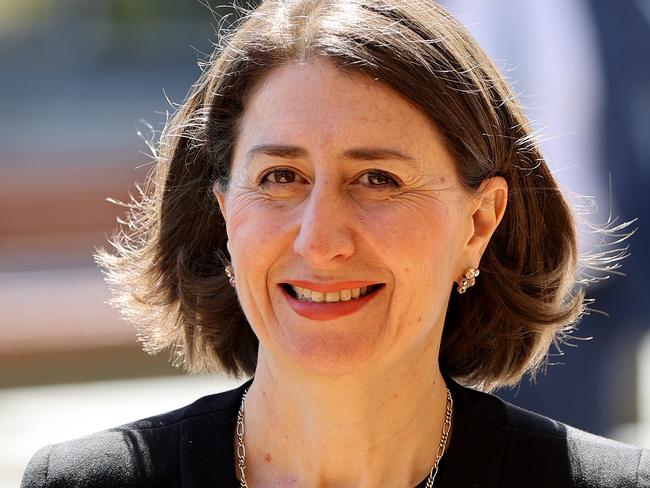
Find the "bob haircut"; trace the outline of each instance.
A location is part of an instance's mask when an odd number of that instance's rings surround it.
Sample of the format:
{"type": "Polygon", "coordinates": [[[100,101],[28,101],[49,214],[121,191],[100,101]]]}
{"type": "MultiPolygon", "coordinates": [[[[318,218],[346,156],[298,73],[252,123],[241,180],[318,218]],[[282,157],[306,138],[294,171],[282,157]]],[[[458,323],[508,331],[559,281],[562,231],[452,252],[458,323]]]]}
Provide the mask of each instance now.
{"type": "Polygon", "coordinates": [[[363,73],[387,85],[420,108],[438,128],[454,161],[459,177],[468,190],[475,193],[484,179],[497,175],[506,179],[509,189],[507,209],[481,260],[481,277],[471,292],[459,297],[451,287],[439,358],[441,371],[463,383],[487,390],[516,383],[527,372],[535,372],[544,362],[552,342],[562,340],[584,309],[583,289],[576,286],[577,240],[573,216],[535,141],[529,124],[509,85],[468,32],[440,6],[431,0],[268,0],[239,18],[223,37],[186,100],[167,123],[157,147],[156,164],[138,198],[131,200],[127,221],[113,238],[114,252],[100,250],[96,260],[103,267],[114,297],[113,302],[137,328],[139,336],[149,354],[170,348],[173,362],[192,372],[223,371],[236,376],[254,374],[259,344],[223,271],[228,262],[227,235],[213,189],[228,189],[231,156],[248,93],[275,67],[325,58],[341,69],[363,73]]]}

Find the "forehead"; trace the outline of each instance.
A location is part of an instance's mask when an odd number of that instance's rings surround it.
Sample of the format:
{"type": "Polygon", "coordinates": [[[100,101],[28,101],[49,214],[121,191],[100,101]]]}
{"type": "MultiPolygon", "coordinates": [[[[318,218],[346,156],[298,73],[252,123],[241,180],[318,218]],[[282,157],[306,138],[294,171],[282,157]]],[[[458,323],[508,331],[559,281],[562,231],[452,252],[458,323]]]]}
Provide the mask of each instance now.
{"type": "Polygon", "coordinates": [[[361,73],[345,71],[326,60],[318,60],[308,63],[287,65],[270,71],[254,88],[246,98],[236,148],[236,154],[250,146],[266,144],[281,144],[305,146],[314,150],[343,149],[347,146],[389,146],[397,151],[406,152],[416,158],[447,155],[439,132],[424,112],[397,92],[381,82],[361,73]]]}

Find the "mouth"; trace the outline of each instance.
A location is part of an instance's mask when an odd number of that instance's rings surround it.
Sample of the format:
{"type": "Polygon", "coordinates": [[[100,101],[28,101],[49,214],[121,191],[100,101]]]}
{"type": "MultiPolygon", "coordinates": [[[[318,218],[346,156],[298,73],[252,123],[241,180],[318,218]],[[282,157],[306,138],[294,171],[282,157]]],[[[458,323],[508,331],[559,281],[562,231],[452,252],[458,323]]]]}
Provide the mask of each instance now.
{"type": "Polygon", "coordinates": [[[333,291],[321,291],[286,283],[279,284],[285,291],[289,295],[297,300],[310,303],[326,303],[324,304],[354,301],[374,293],[384,286],[383,282],[367,286],[344,289],[333,291]]]}
{"type": "Polygon", "coordinates": [[[338,289],[332,289],[332,286],[318,286],[321,290],[303,287],[297,284],[281,283],[280,288],[290,307],[295,313],[305,318],[318,321],[325,321],[337,319],[354,313],[368,305],[381,291],[385,287],[385,283],[367,284],[367,282],[341,284],[352,288],[338,289]],[[364,286],[355,287],[354,284],[363,284],[364,286]],[[328,292],[322,289],[329,288],[328,292]]]}

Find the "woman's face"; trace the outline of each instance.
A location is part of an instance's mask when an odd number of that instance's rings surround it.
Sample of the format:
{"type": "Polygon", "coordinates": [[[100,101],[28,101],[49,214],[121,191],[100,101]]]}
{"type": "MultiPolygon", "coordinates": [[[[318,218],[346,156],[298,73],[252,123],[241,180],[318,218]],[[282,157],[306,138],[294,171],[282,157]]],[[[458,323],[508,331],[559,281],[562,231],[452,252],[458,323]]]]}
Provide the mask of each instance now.
{"type": "Polygon", "coordinates": [[[461,185],[439,134],[427,117],[393,90],[363,74],[345,73],[324,60],[307,64],[294,64],[273,70],[253,91],[247,101],[233,155],[230,186],[225,194],[217,194],[226,221],[232,262],[237,278],[237,292],[244,311],[260,342],[260,350],[266,361],[315,373],[340,374],[426,357],[435,364],[448,298],[455,279],[469,266],[479,263],[469,246],[474,230],[472,215],[476,202],[461,185]]]}

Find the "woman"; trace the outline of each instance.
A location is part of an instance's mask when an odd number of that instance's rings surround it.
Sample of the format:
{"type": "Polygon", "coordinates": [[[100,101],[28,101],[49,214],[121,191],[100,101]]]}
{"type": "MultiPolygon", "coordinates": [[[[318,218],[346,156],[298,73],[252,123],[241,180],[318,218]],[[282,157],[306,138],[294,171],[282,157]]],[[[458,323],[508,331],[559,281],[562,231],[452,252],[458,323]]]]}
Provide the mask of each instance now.
{"type": "Polygon", "coordinates": [[[649,452],[600,438],[520,409],[480,391],[513,384],[542,363],[551,342],[560,338],[583,311],[583,292],[576,287],[576,238],[573,218],[506,83],[469,34],[436,3],[404,0],[360,1],[273,0],[243,18],[207,65],[205,72],[163,135],[157,165],[145,197],[133,205],[130,224],[116,243],[116,254],[100,253],[119,306],[138,325],[148,352],[172,348],[177,362],[192,371],[221,371],[255,377],[235,390],[201,399],[186,408],[38,451],[28,467],[22,486],[416,487],[571,487],[650,486],[649,452]]]}

